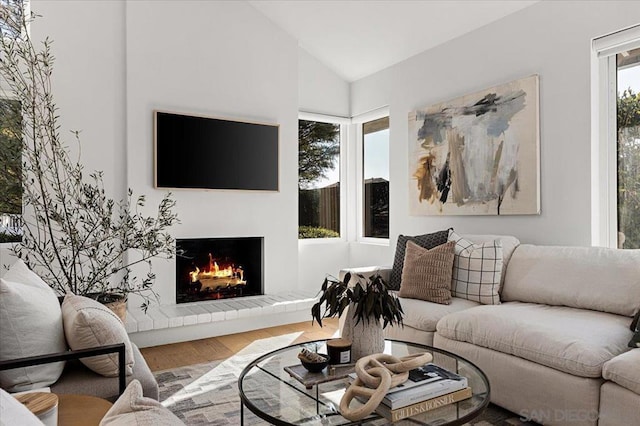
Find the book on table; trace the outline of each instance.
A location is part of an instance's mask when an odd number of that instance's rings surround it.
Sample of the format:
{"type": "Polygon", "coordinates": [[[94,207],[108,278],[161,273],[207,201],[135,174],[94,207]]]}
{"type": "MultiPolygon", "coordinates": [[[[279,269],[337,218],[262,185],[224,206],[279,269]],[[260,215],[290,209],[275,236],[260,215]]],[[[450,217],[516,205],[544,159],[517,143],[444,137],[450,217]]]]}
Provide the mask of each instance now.
{"type": "Polygon", "coordinates": [[[472,397],[472,391],[470,387],[465,387],[465,388],[443,395],[425,400],[406,406],[394,409],[389,408],[386,404],[381,404],[376,408],[376,412],[380,415],[393,422],[418,415],[438,408],[464,400],[472,397]]]}
{"type": "Polygon", "coordinates": [[[468,384],[467,378],[452,372],[432,363],[420,367],[409,372],[409,379],[403,384],[389,390],[383,399],[382,403],[393,409],[399,408],[423,401],[466,388],[468,384]]]}
{"type": "MultiPolygon", "coordinates": [[[[467,378],[447,370],[432,363],[420,367],[409,371],[409,379],[404,383],[389,390],[381,403],[393,410],[451,393],[468,387],[468,383],[467,378]]],[[[351,381],[355,380],[356,375],[353,373],[349,375],[351,381]]]]}

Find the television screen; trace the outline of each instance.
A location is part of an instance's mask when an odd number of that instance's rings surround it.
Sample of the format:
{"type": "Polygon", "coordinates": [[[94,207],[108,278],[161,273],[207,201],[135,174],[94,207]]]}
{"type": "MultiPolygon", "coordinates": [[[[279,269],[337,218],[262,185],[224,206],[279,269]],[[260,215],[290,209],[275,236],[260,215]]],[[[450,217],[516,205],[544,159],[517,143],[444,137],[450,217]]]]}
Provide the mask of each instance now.
{"type": "Polygon", "coordinates": [[[157,111],[154,111],[155,135],[155,186],[159,188],[189,188],[212,189],[257,190],[278,191],[278,161],[279,127],[274,125],[251,123],[157,111]]]}

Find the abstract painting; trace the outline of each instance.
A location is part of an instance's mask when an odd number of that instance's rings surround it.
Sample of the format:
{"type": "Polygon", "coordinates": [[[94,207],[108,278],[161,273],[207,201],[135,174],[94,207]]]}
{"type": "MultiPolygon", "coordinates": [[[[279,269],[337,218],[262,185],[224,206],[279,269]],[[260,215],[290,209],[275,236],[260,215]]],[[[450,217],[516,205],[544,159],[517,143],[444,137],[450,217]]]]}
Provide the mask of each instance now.
{"type": "Polygon", "coordinates": [[[539,79],[537,75],[525,78],[415,111],[409,113],[409,129],[410,215],[511,215],[540,213],[539,154],[539,79]]]}

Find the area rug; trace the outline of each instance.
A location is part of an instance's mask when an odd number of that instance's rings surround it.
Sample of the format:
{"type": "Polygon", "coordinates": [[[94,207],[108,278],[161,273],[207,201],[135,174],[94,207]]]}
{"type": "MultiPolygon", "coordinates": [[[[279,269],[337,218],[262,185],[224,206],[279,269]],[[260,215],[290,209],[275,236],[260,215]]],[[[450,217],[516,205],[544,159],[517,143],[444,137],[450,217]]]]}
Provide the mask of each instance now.
{"type": "MultiPolygon", "coordinates": [[[[300,333],[293,334],[255,341],[232,357],[225,360],[176,368],[154,373],[159,385],[161,402],[189,426],[220,425],[240,425],[240,402],[238,394],[237,380],[243,368],[255,358],[276,348],[290,345],[300,333]]],[[[517,415],[491,404],[484,413],[469,424],[477,426],[531,426],[536,424],[524,421],[517,415]]],[[[245,425],[263,425],[267,423],[245,409],[245,425]]]]}

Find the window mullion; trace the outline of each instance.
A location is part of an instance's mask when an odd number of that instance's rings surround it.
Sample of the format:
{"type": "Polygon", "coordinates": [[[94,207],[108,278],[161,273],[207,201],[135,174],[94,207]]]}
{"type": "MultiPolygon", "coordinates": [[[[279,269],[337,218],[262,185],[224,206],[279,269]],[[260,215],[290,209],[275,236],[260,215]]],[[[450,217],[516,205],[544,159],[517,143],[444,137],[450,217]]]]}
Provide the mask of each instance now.
{"type": "Polygon", "coordinates": [[[607,186],[606,192],[607,196],[606,210],[607,225],[605,242],[608,247],[617,247],[618,236],[617,207],[617,106],[616,102],[617,98],[617,78],[616,55],[605,58],[606,79],[605,86],[606,91],[604,104],[606,107],[606,125],[603,129],[605,133],[604,137],[606,153],[605,155],[606,167],[606,176],[605,183],[607,186]]]}

